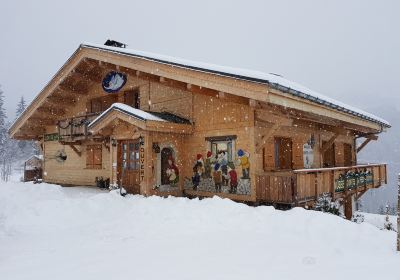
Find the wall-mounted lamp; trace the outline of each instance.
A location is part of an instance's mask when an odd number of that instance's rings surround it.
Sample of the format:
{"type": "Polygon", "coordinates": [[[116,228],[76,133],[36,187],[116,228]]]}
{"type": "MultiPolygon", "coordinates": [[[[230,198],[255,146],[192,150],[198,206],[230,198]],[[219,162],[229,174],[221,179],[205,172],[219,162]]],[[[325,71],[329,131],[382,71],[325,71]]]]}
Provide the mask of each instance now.
{"type": "Polygon", "coordinates": [[[112,146],[115,147],[117,146],[117,140],[114,138],[112,138],[111,141],[112,146]]]}
{"type": "Polygon", "coordinates": [[[308,139],[308,143],[313,149],[314,147],[316,142],[315,139],[314,134],[311,134],[311,136],[309,140],[308,139]]]}
{"type": "Polygon", "coordinates": [[[140,145],[144,145],[144,138],[145,137],[141,136],[139,138],[139,143],[140,145]]]}
{"type": "Polygon", "coordinates": [[[160,153],[160,147],[158,143],[153,143],[152,148],[155,153],[160,153]]]}

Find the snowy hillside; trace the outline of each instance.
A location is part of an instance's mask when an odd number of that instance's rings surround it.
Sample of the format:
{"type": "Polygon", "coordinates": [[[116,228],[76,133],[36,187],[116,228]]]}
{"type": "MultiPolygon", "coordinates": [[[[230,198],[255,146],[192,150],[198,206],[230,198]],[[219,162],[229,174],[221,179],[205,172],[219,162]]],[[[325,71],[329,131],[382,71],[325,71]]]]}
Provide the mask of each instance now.
{"type": "Polygon", "coordinates": [[[83,188],[64,188],[47,184],[0,183],[0,279],[196,279],[375,279],[400,279],[400,254],[395,252],[395,233],[381,230],[368,223],[358,224],[330,215],[298,208],[288,211],[278,211],[270,207],[251,207],[220,198],[193,200],[182,198],[169,198],[132,196],[122,197],[116,193],[101,192],[95,189],[83,188]]]}

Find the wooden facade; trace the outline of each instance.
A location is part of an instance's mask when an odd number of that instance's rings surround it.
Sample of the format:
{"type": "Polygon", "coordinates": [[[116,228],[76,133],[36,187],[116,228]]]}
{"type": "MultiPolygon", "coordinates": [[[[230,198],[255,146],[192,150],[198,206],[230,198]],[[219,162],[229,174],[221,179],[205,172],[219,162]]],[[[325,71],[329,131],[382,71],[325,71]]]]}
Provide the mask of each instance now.
{"type": "Polygon", "coordinates": [[[217,195],[240,201],[293,205],[311,205],[323,193],[330,193],[333,198],[345,201],[350,196],[359,196],[368,189],[378,187],[386,183],[386,164],[362,165],[357,163],[357,153],[362,147],[356,147],[356,138],[365,137],[365,143],[377,139],[377,135],[390,125],[367,119],[294,96],[262,83],[222,75],[158,61],[136,55],[124,55],[115,50],[82,45],[60,70],[10,129],[11,136],[18,139],[35,139],[42,142],[44,156],[43,177],[46,182],[73,185],[94,185],[98,178],[109,179],[112,185],[124,187],[128,192],[146,195],[207,196],[217,195]],[[121,73],[125,78],[123,87],[114,93],[106,93],[104,89],[104,77],[110,73],[121,73]],[[134,109],[123,110],[128,106],[134,109]]]}

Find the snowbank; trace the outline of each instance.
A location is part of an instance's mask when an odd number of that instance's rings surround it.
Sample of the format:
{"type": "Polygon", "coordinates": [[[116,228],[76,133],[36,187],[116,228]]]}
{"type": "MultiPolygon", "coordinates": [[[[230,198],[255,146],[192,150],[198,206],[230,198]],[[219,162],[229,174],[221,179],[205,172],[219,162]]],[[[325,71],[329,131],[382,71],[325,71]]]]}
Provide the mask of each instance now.
{"type": "Polygon", "coordinates": [[[120,197],[117,192],[108,193],[88,188],[62,188],[57,185],[21,183],[0,183],[0,275],[2,279],[190,279],[249,279],[257,277],[272,279],[377,279],[400,279],[400,255],[395,252],[395,233],[381,230],[367,223],[356,224],[331,215],[296,208],[290,211],[278,211],[270,207],[251,207],[220,198],[205,199],[200,201],[183,198],[167,198],[134,196],[120,197]]]}

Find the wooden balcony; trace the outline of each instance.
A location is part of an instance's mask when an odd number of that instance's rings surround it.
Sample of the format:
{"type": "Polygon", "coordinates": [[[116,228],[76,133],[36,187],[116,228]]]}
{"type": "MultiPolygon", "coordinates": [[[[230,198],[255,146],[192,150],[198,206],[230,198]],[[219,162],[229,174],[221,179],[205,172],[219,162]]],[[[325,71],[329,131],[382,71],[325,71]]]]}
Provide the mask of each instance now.
{"type": "Polygon", "coordinates": [[[257,200],[269,203],[296,205],[303,205],[315,201],[318,197],[324,193],[330,193],[334,199],[341,198],[354,194],[359,196],[369,189],[373,188],[377,188],[387,183],[387,168],[386,164],[367,164],[347,167],[321,168],[315,169],[305,169],[289,171],[275,172],[270,172],[262,174],[258,174],[256,181],[257,195],[257,200]]]}
{"type": "Polygon", "coordinates": [[[88,130],[88,126],[99,114],[89,114],[87,115],[62,120],[58,122],[58,131],[60,138],[60,142],[71,143],[75,143],[87,139],[92,136],[88,130]]]}

